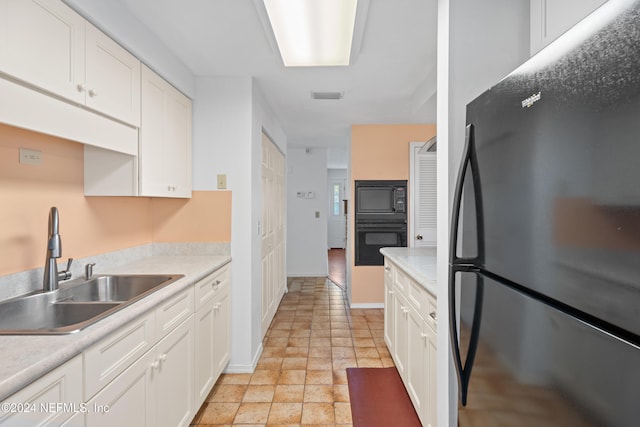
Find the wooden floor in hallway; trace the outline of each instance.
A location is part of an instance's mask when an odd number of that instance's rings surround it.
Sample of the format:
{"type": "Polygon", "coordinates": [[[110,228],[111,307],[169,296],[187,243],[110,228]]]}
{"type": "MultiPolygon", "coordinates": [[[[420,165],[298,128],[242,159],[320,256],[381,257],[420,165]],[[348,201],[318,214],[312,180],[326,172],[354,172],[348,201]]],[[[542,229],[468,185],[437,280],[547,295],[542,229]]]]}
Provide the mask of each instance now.
{"type": "Polygon", "coordinates": [[[264,350],[253,374],[223,374],[193,421],[192,426],[298,426],[302,427],[321,426],[352,426],[346,372],[347,367],[386,367],[394,365],[383,339],[384,317],[382,309],[350,309],[346,306],[344,291],[326,278],[291,278],[288,282],[289,291],[284,297],[263,342],[264,350]]]}
{"type": "Polygon", "coordinates": [[[346,255],[344,249],[337,248],[333,248],[328,250],[328,268],[329,272],[328,277],[332,281],[342,289],[346,289],[346,255]]]}

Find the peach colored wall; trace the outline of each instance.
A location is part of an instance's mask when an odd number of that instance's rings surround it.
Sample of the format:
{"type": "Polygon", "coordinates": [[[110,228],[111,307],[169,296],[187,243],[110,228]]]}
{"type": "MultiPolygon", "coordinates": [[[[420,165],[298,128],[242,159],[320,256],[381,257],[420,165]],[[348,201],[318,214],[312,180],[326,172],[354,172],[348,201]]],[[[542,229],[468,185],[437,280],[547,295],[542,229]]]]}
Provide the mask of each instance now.
{"type": "Polygon", "coordinates": [[[173,200],[129,197],[85,197],[83,193],[83,146],[77,143],[0,124],[0,276],[43,266],[45,256],[49,208],[54,205],[59,209],[63,259],[70,257],[79,258],[153,242],[156,236],[161,241],[230,241],[231,196],[229,192],[194,192],[194,198],[177,202],[173,200]],[[37,166],[19,164],[19,151],[21,147],[42,151],[42,163],[37,166]],[[194,232],[196,224],[199,232],[194,232]],[[190,224],[186,228],[182,223],[190,224]]]}
{"type": "Polygon", "coordinates": [[[231,242],[231,191],[202,191],[193,192],[192,199],[164,199],[156,198],[152,200],[153,242],[231,242]]]}
{"type": "MultiPolygon", "coordinates": [[[[354,180],[364,179],[409,180],[409,152],[411,142],[426,141],[436,135],[436,126],[432,124],[416,125],[353,125],[351,132],[351,194],[354,194],[354,180]]],[[[384,293],[383,266],[355,266],[354,257],[353,238],[351,238],[351,297],[352,303],[384,303],[384,293]]],[[[353,236],[353,218],[349,225],[350,229],[350,236],[353,236]]]]}

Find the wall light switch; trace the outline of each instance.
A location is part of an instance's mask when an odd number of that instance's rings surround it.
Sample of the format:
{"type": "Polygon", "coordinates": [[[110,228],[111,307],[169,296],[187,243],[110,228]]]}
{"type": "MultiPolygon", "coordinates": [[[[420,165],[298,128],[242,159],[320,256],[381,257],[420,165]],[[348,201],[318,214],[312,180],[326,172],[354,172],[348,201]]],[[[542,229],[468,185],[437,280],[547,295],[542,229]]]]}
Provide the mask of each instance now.
{"type": "Polygon", "coordinates": [[[40,165],[42,158],[42,153],[41,151],[24,148],[19,148],[19,163],[24,164],[36,165],[40,165]]]}
{"type": "Polygon", "coordinates": [[[218,174],[217,177],[217,188],[220,189],[226,189],[227,187],[227,179],[226,174],[218,174]]]}
{"type": "Polygon", "coordinates": [[[320,218],[320,211],[315,211],[315,218],[320,218]]]}

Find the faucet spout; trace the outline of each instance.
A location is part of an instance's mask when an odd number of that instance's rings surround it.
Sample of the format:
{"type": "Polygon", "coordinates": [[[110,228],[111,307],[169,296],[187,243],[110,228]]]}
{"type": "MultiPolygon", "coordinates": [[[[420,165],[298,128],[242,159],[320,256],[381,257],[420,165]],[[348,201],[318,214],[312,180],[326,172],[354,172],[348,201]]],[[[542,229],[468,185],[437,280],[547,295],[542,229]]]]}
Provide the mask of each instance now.
{"type": "Polygon", "coordinates": [[[61,239],[59,233],[59,216],[57,207],[52,207],[50,210],[48,226],[48,238],[46,258],[44,268],[43,291],[46,292],[54,290],[58,288],[58,276],[59,278],[57,263],[56,259],[60,258],[62,253],[61,244],[61,239]]]}

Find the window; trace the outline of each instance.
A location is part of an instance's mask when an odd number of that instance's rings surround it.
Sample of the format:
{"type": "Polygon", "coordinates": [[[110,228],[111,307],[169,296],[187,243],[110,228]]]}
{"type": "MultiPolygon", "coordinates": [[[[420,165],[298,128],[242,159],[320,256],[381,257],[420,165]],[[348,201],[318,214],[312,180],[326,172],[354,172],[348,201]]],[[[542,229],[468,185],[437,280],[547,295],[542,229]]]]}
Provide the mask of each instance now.
{"type": "Polygon", "coordinates": [[[333,190],[332,211],[334,216],[339,216],[340,214],[340,184],[335,183],[337,184],[333,184],[333,190]]]}

